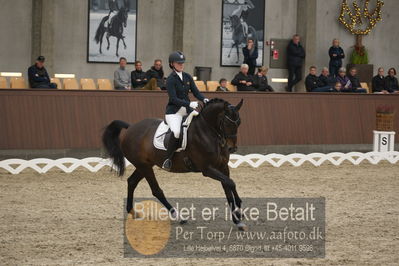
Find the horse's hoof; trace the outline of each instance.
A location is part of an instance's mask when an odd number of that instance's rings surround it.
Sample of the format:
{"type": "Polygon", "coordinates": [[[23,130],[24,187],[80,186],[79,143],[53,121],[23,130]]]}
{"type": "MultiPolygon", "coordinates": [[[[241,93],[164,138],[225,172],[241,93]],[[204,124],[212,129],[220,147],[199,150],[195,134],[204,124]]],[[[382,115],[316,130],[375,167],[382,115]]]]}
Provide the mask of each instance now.
{"type": "Polygon", "coordinates": [[[241,222],[237,224],[237,227],[239,231],[248,231],[248,227],[243,223],[241,222]]]}

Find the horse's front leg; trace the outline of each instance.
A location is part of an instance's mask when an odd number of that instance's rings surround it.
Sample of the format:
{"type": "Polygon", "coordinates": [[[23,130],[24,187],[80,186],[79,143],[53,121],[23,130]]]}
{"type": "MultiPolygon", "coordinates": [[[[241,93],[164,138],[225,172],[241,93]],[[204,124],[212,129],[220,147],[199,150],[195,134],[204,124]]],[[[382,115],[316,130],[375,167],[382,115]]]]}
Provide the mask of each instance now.
{"type": "Polygon", "coordinates": [[[118,54],[119,46],[120,39],[118,36],[117,40],[116,49],[116,56],[119,57],[119,52],[118,54]]]}
{"type": "Polygon", "coordinates": [[[107,44],[107,50],[111,49],[110,48],[110,43],[109,38],[110,36],[108,32],[106,36],[107,44]]]}
{"type": "Polygon", "coordinates": [[[231,209],[233,222],[236,224],[239,230],[246,230],[247,228],[245,224],[241,220],[241,200],[236,192],[236,186],[233,180],[229,177],[229,173],[225,171],[220,171],[212,167],[208,167],[203,173],[204,176],[207,176],[213,179],[220,181],[222,185],[225,192],[226,198],[231,209]]]}
{"type": "Polygon", "coordinates": [[[122,40],[124,47],[124,49],[127,49],[127,46],[124,39],[126,38],[123,36],[122,35],[122,40]]]}

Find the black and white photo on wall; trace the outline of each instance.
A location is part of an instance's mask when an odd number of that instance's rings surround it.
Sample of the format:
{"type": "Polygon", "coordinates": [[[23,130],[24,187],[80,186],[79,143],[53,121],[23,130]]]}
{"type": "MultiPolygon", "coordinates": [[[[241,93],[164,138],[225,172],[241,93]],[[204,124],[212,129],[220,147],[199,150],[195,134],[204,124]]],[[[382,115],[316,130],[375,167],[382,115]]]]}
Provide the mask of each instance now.
{"type": "Polygon", "coordinates": [[[222,0],[222,20],[221,53],[221,66],[238,66],[243,63],[244,59],[242,48],[245,47],[248,39],[254,39],[255,47],[258,51],[257,66],[263,65],[263,54],[264,48],[263,44],[264,38],[265,2],[265,0],[222,0]]]}
{"type": "Polygon", "coordinates": [[[88,29],[87,52],[87,61],[95,63],[114,63],[119,62],[119,57],[125,57],[130,64],[136,60],[136,52],[137,12],[137,0],[88,0],[89,4],[88,13],[88,29]]]}

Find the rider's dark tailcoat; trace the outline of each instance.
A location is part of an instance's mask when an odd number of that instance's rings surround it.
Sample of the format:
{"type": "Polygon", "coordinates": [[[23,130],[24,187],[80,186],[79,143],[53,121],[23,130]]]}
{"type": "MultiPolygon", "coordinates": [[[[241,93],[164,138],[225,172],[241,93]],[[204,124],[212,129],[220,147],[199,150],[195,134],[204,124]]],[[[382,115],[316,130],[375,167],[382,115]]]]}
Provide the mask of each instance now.
{"type": "Polygon", "coordinates": [[[174,114],[183,106],[185,107],[188,114],[191,110],[190,106],[190,100],[188,94],[190,90],[198,100],[203,101],[204,97],[200,92],[197,87],[192,77],[188,73],[182,72],[183,81],[174,70],[168,77],[166,82],[166,86],[169,97],[169,101],[166,107],[166,114],[174,114]]]}

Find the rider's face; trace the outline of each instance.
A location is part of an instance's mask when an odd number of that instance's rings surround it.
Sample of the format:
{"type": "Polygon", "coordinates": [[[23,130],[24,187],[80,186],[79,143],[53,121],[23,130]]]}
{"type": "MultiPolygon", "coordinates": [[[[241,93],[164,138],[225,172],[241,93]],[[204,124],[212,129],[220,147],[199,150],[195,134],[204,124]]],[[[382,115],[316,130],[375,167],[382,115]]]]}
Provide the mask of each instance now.
{"type": "Polygon", "coordinates": [[[184,63],[179,63],[175,62],[174,61],[173,66],[176,70],[178,72],[182,72],[184,68],[184,63]]]}

